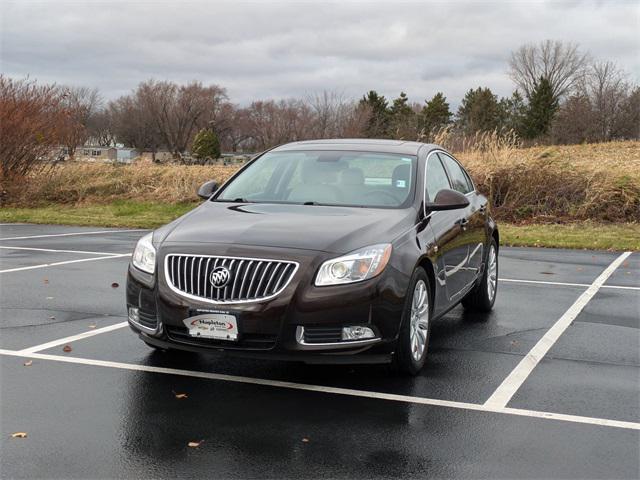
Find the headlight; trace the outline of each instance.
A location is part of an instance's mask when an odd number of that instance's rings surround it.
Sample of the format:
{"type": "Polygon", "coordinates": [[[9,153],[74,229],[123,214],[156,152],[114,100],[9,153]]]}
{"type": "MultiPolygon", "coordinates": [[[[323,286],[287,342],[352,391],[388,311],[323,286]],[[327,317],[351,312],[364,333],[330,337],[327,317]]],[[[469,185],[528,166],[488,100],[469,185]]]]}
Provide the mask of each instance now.
{"type": "Polygon", "coordinates": [[[153,274],[155,270],[156,251],[152,244],[152,233],[149,233],[141,238],[138,242],[133,253],[132,262],[134,266],[143,271],[148,273],[153,274]]]}
{"type": "Polygon", "coordinates": [[[368,279],[380,274],[386,266],[390,257],[392,249],[391,244],[379,244],[360,249],[347,255],[324,262],[321,266],[316,277],[315,282],[315,286],[321,286],[352,283],[368,279]]]}

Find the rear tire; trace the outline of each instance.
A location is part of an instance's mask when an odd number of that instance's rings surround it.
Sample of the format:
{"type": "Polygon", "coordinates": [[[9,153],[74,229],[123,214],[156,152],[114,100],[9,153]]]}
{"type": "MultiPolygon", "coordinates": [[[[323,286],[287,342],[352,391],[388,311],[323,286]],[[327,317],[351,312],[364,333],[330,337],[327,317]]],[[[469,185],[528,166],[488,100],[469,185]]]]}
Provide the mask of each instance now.
{"type": "Polygon", "coordinates": [[[423,367],[426,361],[431,327],[431,291],[428,277],[423,268],[417,268],[412,276],[405,301],[397,347],[392,364],[395,371],[413,376],[417,375],[423,367]]]}
{"type": "Polygon", "coordinates": [[[481,312],[488,312],[492,310],[496,298],[498,286],[498,248],[494,238],[491,239],[487,256],[487,260],[482,278],[473,290],[470,291],[462,301],[464,308],[472,311],[481,312]]]}

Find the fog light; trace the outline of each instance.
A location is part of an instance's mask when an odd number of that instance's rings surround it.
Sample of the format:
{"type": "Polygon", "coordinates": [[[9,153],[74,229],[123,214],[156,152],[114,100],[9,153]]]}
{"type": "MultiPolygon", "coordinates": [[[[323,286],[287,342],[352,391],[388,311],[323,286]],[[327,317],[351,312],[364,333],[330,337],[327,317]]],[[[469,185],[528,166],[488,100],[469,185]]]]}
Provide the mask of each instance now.
{"type": "Polygon", "coordinates": [[[138,322],[139,320],[139,309],[134,307],[129,307],[128,310],[128,318],[133,322],[138,322]]]}
{"type": "Polygon", "coordinates": [[[341,337],[342,340],[361,340],[366,339],[375,338],[375,334],[371,328],[360,326],[352,326],[348,327],[343,327],[341,337]]]}

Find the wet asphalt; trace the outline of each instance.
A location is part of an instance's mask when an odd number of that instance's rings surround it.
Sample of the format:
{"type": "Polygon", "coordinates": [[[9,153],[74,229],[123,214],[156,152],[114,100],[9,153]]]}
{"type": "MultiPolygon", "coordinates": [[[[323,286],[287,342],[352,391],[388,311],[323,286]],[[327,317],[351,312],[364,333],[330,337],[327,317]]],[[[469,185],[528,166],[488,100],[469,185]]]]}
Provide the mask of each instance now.
{"type": "MultiPolygon", "coordinates": [[[[364,391],[361,397],[162,373],[33,358],[30,366],[23,365],[30,357],[0,355],[0,477],[5,478],[289,478],[293,477],[354,478],[640,478],[640,430],[373,398],[376,392],[482,405],[536,343],[619,253],[504,247],[500,254],[501,279],[554,283],[501,282],[494,311],[488,315],[470,315],[459,306],[433,325],[428,363],[418,378],[395,377],[386,366],[317,366],[209,355],[153,352],[126,327],[68,343],[73,351],[64,353],[62,343],[37,353],[254,378],[364,391]],[[27,438],[11,438],[13,432],[26,432],[27,438]]],[[[640,253],[634,253],[617,269],[548,352],[507,405],[517,409],[640,423],[640,253]]],[[[125,321],[124,286],[128,257],[114,257],[0,273],[0,348],[12,352],[125,321]]],[[[0,226],[0,246],[51,250],[0,249],[0,271],[130,252],[143,231],[17,224],[0,226]]]]}

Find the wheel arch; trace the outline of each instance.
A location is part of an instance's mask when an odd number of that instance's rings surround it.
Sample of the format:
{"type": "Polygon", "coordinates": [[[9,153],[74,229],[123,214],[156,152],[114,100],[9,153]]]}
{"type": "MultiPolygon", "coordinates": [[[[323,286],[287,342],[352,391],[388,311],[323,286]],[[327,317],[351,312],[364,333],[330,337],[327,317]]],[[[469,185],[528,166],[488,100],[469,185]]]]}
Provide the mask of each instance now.
{"type": "Polygon", "coordinates": [[[431,303],[430,308],[431,308],[431,312],[435,311],[436,294],[435,289],[436,282],[435,277],[435,269],[433,265],[432,260],[427,256],[423,256],[420,260],[416,266],[424,269],[427,275],[429,282],[429,286],[431,303]]]}
{"type": "Polygon", "coordinates": [[[496,241],[496,248],[498,252],[500,248],[500,238],[499,231],[497,226],[494,226],[494,227],[491,233],[491,237],[496,241]]]}

